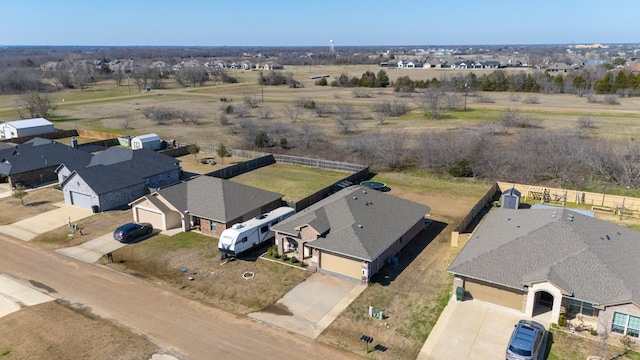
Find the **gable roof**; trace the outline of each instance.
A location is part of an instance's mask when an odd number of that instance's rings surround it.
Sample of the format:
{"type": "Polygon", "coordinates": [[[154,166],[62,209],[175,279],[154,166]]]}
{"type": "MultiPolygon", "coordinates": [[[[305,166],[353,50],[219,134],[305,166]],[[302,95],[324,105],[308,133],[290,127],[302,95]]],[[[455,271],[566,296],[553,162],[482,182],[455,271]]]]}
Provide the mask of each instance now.
{"type": "Polygon", "coordinates": [[[273,227],[275,231],[298,236],[299,230],[306,225],[311,226],[319,235],[319,239],[306,243],[307,246],[368,261],[373,261],[392,244],[402,236],[431,210],[428,206],[420,204],[356,185],[343,189],[296,214],[273,227]]]}
{"type": "Polygon", "coordinates": [[[4,123],[17,129],[22,129],[43,126],[53,125],[53,123],[43,118],[34,118],[30,119],[27,119],[11,121],[4,123]]]}
{"type": "MultiPolygon", "coordinates": [[[[64,161],[64,166],[74,173],[67,178],[60,186],[64,186],[77,173],[91,188],[98,195],[106,193],[126,187],[146,182],[146,179],[152,176],[180,169],[179,161],[169,156],[146,149],[134,150],[123,148],[112,147],[92,157],[87,166],[68,166],[64,161]]],[[[92,154],[84,153],[90,156],[92,154]]]]}
{"type": "Polygon", "coordinates": [[[573,294],[574,298],[602,305],[617,304],[627,302],[640,303],[640,279],[637,275],[640,265],[638,258],[640,251],[640,232],[565,209],[516,210],[498,209],[490,212],[447,270],[452,273],[517,289],[521,289],[534,283],[548,281],[556,285],[566,294],[573,294]]]}
{"type": "Polygon", "coordinates": [[[187,209],[191,215],[227,223],[274,201],[281,199],[284,195],[218,178],[203,175],[186,181],[160,189],[156,191],[183,214],[187,209]]]}
{"type": "Polygon", "coordinates": [[[74,166],[85,166],[90,162],[92,155],[57,142],[47,139],[38,138],[36,137],[22,144],[6,149],[0,149],[0,174],[7,176],[49,167],[57,166],[63,163],[68,163],[74,166]]]}

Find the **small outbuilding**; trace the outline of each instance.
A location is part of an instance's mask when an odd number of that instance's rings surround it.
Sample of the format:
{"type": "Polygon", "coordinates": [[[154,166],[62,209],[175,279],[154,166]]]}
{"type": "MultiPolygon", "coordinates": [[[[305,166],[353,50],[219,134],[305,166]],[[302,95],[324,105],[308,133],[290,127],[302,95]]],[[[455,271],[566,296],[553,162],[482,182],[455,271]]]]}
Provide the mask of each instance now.
{"type": "Polygon", "coordinates": [[[134,137],[131,141],[131,146],[132,150],[144,149],[157,150],[161,149],[162,143],[160,137],[154,133],[149,134],[141,135],[134,137]]]}
{"type": "Polygon", "coordinates": [[[26,136],[30,136],[50,133],[55,131],[53,123],[43,118],[31,118],[33,119],[28,119],[12,121],[0,124],[0,137],[7,139],[11,139],[26,136]]]}
{"type": "Polygon", "coordinates": [[[502,193],[502,202],[501,206],[506,209],[518,209],[521,196],[521,193],[513,187],[513,188],[507,190],[502,193]]]}

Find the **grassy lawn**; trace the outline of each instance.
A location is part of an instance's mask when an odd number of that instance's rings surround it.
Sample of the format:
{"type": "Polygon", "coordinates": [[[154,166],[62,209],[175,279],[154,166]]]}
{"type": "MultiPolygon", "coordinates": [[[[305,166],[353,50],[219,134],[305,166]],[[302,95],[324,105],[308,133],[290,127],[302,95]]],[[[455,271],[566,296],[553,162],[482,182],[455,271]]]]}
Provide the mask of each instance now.
{"type": "Polygon", "coordinates": [[[297,201],[302,199],[344,178],[349,175],[348,173],[322,169],[283,164],[273,164],[235,177],[229,180],[239,183],[283,194],[285,194],[284,200],[297,201]]]}
{"type": "Polygon", "coordinates": [[[229,312],[241,315],[264,309],[274,303],[297,284],[312,274],[301,268],[297,268],[262,259],[248,260],[220,261],[217,239],[192,232],[172,236],[158,235],[136,244],[129,245],[114,252],[114,263],[106,264],[117,270],[139,276],[161,285],[179,289],[187,296],[195,298],[229,312]],[[246,281],[242,275],[246,272],[253,272],[255,277],[246,281]],[[188,278],[193,276],[194,280],[189,282],[188,278]],[[184,273],[183,268],[187,269],[184,273]]]}
{"type": "Polygon", "coordinates": [[[10,224],[57,208],[54,204],[59,202],[63,202],[64,200],[62,191],[53,189],[52,187],[43,188],[29,191],[23,199],[24,205],[21,204],[21,200],[12,196],[7,197],[0,199],[0,225],[10,224]]]}
{"type": "Polygon", "coordinates": [[[49,248],[56,249],[75,246],[108,233],[112,233],[117,227],[125,223],[134,221],[131,210],[114,210],[96,214],[78,221],[77,225],[84,230],[81,237],[77,231],[70,237],[71,232],[68,226],[63,226],[35,237],[32,241],[49,248]]]}
{"type": "MultiPolygon", "coordinates": [[[[601,356],[603,344],[601,336],[581,335],[576,335],[560,329],[552,328],[550,331],[550,339],[552,339],[551,348],[547,360],[583,360],[590,356],[601,356]]],[[[612,336],[610,336],[604,355],[604,359],[616,359],[620,360],[627,359],[640,360],[640,353],[633,351],[626,353],[620,343],[616,343],[616,339],[612,336]]]]}

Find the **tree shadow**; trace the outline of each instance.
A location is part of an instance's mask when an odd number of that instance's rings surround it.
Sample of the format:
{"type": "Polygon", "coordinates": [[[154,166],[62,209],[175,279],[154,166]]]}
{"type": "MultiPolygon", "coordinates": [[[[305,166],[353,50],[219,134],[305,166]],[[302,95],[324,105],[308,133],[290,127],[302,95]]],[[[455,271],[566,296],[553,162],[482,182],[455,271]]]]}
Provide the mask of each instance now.
{"type": "Polygon", "coordinates": [[[39,201],[35,202],[32,202],[24,205],[29,206],[38,206],[42,205],[49,204],[52,202],[50,201],[39,201]]]}
{"type": "Polygon", "coordinates": [[[446,227],[449,224],[441,222],[434,221],[425,229],[424,229],[401,250],[396,256],[398,260],[396,267],[388,263],[379,270],[371,279],[371,283],[377,283],[386,286],[392,283],[422,252],[446,227]]]}

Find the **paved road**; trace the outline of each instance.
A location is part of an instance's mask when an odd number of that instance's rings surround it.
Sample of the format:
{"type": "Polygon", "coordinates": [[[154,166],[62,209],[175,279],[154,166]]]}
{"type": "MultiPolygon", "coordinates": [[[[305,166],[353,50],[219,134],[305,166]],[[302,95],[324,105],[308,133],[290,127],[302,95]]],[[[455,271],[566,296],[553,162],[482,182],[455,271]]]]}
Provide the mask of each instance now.
{"type": "Polygon", "coordinates": [[[300,336],[272,328],[268,326],[206,306],[198,302],[181,297],[177,292],[160,289],[145,281],[98,266],[73,259],[54,252],[38,248],[33,244],[12,239],[0,235],[0,273],[4,273],[27,284],[36,284],[44,291],[49,292],[52,296],[88,306],[94,313],[120,324],[136,333],[143,334],[160,346],[175,352],[184,358],[193,359],[244,359],[249,358],[272,359],[358,359],[355,355],[342,352],[300,336]]]}

